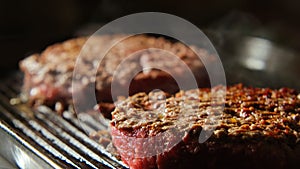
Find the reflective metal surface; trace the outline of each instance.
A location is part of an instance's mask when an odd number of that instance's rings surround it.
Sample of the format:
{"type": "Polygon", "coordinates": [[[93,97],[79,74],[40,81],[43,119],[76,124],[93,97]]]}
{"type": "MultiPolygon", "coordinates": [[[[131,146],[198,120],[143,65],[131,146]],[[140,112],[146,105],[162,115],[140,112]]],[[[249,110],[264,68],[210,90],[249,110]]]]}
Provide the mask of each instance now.
{"type": "Polygon", "coordinates": [[[79,124],[77,118],[70,112],[65,112],[62,117],[53,112],[48,108],[40,106],[36,112],[26,105],[19,104],[15,105],[11,105],[11,103],[17,103],[18,101],[10,99],[18,96],[22,81],[20,74],[15,74],[1,85],[0,86],[0,138],[2,139],[0,142],[0,154],[16,167],[21,168],[106,168],[127,168],[124,164],[111,154],[101,145],[87,136],[81,129],[81,124],[86,128],[93,128],[93,130],[101,130],[102,124],[93,125],[82,123],[79,124]]]}
{"type": "Polygon", "coordinates": [[[0,157],[0,168],[5,169],[16,169],[16,167],[14,166],[1,156],[0,157]]]}
{"type": "Polygon", "coordinates": [[[227,84],[243,83],[248,86],[277,88],[286,87],[294,88],[300,91],[300,77],[299,79],[300,71],[300,55],[296,52],[292,50],[285,47],[279,45],[267,39],[257,37],[245,36],[244,37],[238,36],[232,36],[229,38],[225,38],[223,45],[219,46],[218,51],[223,63],[224,68],[226,72],[227,84]]]}

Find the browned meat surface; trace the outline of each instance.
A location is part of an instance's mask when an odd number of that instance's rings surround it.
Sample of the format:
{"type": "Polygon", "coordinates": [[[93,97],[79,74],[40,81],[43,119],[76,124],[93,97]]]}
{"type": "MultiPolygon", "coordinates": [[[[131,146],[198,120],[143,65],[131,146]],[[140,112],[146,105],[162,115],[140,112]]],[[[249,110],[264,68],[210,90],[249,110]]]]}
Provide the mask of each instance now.
{"type": "MultiPolygon", "coordinates": [[[[149,92],[154,89],[158,88],[167,92],[173,93],[178,91],[178,86],[174,79],[175,77],[185,78],[185,71],[176,59],[171,59],[166,55],[172,55],[165,52],[149,48],[161,49],[173,53],[188,66],[194,74],[199,86],[208,86],[209,82],[207,74],[203,64],[198,57],[192,50],[197,50],[201,57],[206,57],[213,63],[215,57],[211,55],[205,50],[194,47],[189,48],[181,43],[168,41],[162,37],[158,38],[142,35],[138,35],[128,38],[113,46],[108,52],[104,51],[104,47],[114,44],[125,35],[101,35],[103,36],[94,37],[89,40],[93,45],[87,46],[83,52],[81,50],[87,39],[85,37],[73,39],[50,46],[40,54],[34,54],[20,62],[20,68],[25,74],[23,92],[27,95],[31,104],[36,105],[44,104],[49,106],[56,107],[59,111],[63,110],[66,106],[72,103],[72,77],[76,59],[81,51],[84,56],[77,61],[81,68],[75,78],[75,87],[73,91],[78,93],[84,98],[86,88],[91,84],[95,83],[97,102],[112,102],[111,90],[112,78],[121,62],[122,68],[115,74],[116,86],[114,89],[117,95],[125,95],[124,91],[129,91],[126,87],[130,82],[129,93],[131,95],[138,92],[149,92]],[[106,53],[99,66],[95,64],[95,59],[98,55],[106,53]],[[144,71],[138,73],[131,81],[128,80],[136,69],[144,71]],[[157,66],[165,71],[154,69],[144,69],[153,66],[157,66]],[[97,76],[93,77],[93,70],[97,70],[97,76]],[[168,73],[173,73],[172,76],[168,73]]],[[[88,104],[83,98],[79,104],[88,104]]],[[[107,105],[100,107],[103,111],[107,105]]],[[[111,109],[110,105],[107,109],[111,109]]]]}
{"type": "MultiPolygon", "coordinates": [[[[123,161],[129,165],[132,169],[180,169],[192,168],[211,169],[246,169],[269,169],[299,168],[300,154],[300,94],[293,89],[283,88],[277,90],[273,90],[268,88],[259,88],[245,87],[239,84],[234,86],[227,87],[225,100],[211,101],[212,95],[211,89],[198,89],[182,91],[173,96],[168,97],[165,101],[163,92],[151,93],[139,93],[128,98],[120,103],[112,113],[111,130],[113,142],[121,156],[123,161]],[[210,129],[214,129],[212,135],[203,143],[199,143],[199,137],[201,132],[209,131],[210,129]]],[[[219,86],[212,89],[216,93],[224,91],[224,87],[219,86]]]]}

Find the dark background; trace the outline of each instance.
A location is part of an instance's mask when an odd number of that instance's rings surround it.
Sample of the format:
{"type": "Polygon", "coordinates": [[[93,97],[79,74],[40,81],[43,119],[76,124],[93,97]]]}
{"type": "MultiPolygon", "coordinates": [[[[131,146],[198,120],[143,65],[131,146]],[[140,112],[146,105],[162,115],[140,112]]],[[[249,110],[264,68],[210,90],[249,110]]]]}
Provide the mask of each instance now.
{"type": "MultiPolygon", "coordinates": [[[[232,32],[236,31],[240,33],[263,37],[285,46],[294,50],[300,49],[300,18],[300,1],[294,0],[235,0],[208,0],[204,1],[198,0],[187,0],[183,1],[165,0],[154,0],[145,2],[140,0],[103,0],[99,1],[93,0],[44,0],[8,1],[0,1],[0,48],[1,52],[0,71],[2,76],[9,71],[17,69],[19,60],[33,53],[42,51],[46,46],[59,41],[82,34],[82,30],[88,29],[92,25],[96,25],[106,23],[124,15],[138,12],[155,11],[170,13],[186,19],[196,25],[201,29],[216,32],[232,32]]],[[[91,27],[92,30],[96,27],[91,27]]]]}

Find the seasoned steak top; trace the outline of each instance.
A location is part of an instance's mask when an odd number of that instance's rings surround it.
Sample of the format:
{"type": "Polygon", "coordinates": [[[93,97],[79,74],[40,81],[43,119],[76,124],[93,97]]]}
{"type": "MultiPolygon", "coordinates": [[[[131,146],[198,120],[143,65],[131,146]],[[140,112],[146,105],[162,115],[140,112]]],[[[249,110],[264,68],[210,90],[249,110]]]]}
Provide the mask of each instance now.
{"type": "Polygon", "coordinates": [[[212,88],[197,89],[185,91],[181,91],[174,96],[168,97],[165,100],[166,95],[162,92],[150,93],[148,95],[144,93],[139,93],[120,102],[112,114],[113,118],[111,125],[126,135],[137,137],[144,137],[153,136],[172,128],[176,128],[185,130],[196,129],[214,129],[212,139],[241,138],[261,138],[282,139],[290,141],[294,144],[300,140],[300,95],[294,89],[282,88],[277,90],[273,90],[268,88],[259,88],[245,87],[240,84],[227,87],[225,100],[212,101],[212,90],[216,95],[219,92],[224,92],[225,87],[219,86],[212,88]]]}
{"type": "MultiPolygon", "coordinates": [[[[20,66],[25,73],[25,82],[24,89],[33,99],[48,100],[52,100],[70,98],[72,90],[71,86],[75,62],[80,68],[75,76],[76,85],[73,92],[79,91],[89,84],[96,82],[96,91],[109,90],[113,77],[122,85],[128,82],[128,77],[130,77],[135,69],[144,70],[138,74],[146,74],[159,71],[148,69],[154,66],[170,71],[179,76],[184,76],[185,72],[181,69],[180,65],[176,59],[171,59],[165,55],[175,55],[189,67],[196,76],[206,71],[201,61],[193,50],[196,50],[200,57],[206,57],[213,61],[215,57],[209,54],[206,50],[197,48],[192,46],[188,47],[179,42],[173,42],[161,37],[158,38],[144,35],[137,35],[121,40],[125,35],[101,35],[90,38],[87,42],[88,37],[83,37],[70,40],[50,46],[40,54],[35,54],[21,61],[20,66]],[[118,67],[124,59],[132,55],[122,64],[121,71],[114,74],[118,67]],[[100,63],[99,58],[102,55],[104,56],[100,63]],[[106,52],[106,47],[112,47],[106,52]],[[95,78],[94,74],[95,70],[97,74],[95,78]],[[76,60],[80,54],[80,59],[76,60]]],[[[155,78],[159,73],[151,74],[151,78],[155,78]]]]}

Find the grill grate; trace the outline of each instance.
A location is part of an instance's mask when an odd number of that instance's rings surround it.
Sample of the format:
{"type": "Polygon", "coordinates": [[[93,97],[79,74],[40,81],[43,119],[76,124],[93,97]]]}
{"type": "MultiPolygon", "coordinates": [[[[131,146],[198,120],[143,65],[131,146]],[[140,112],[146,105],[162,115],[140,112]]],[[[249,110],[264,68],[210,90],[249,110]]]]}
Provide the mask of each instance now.
{"type": "Polygon", "coordinates": [[[22,73],[17,73],[4,81],[0,86],[0,136],[4,140],[0,142],[0,154],[20,168],[96,168],[102,168],[107,169],[111,168],[126,169],[128,167],[107,151],[103,146],[87,136],[81,127],[89,131],[104,129],[106,128],[105,123],[102,124],[94,120],[90,115],[86,114],[80,119],[86,119],[80,123],[73,113],[67,111],[63,113],[63,117],[58,115],[49,108],[42,106],[34,110],[25,105],[14,105],[10,104],[11,98],[16,98],[19,94],[22,82],[22,73]]]}

